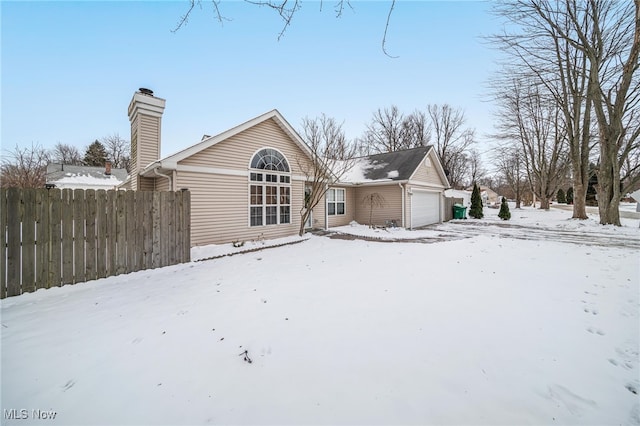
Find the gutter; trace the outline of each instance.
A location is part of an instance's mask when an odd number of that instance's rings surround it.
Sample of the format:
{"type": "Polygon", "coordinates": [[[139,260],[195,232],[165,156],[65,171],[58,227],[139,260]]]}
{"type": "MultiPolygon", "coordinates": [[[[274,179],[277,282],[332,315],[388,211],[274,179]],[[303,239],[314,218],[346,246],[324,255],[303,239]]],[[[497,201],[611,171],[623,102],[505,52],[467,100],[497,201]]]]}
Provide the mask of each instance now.
{"type": "Polygon", "coordinates": [[[175,190],[173,188],[173,180],[171,176],[164,174],[160,173],[158,170],[158,168],[154,168],[153,171],[156,176],[164,177],[164,178],[168,179],[169,183],[169,190],[171,191],[175,190]]]}
{"type": "Polygon", "coordinates": [[[398,183],[400,184],[398,184],[401,189],[402,199],[402,203],[401,207],[402,211],[402,215],[401,224],[402,228],[405,228],[405,214],[406,216],[405,209],[405,200],[406,184],[398,183]]]}

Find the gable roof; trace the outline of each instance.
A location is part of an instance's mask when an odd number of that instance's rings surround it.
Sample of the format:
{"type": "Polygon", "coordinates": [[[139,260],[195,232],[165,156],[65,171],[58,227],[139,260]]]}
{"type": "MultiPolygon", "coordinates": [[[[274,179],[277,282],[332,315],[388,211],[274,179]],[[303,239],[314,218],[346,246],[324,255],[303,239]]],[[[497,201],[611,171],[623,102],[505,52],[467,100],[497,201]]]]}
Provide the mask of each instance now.
{"type": "MultiPolygon", "coordinates": [[[[411,179],[422,162],[429,154],[433,150],[433,146],[429,145],[405,150],[371,155],[363,157],[356,158],[353,168],[343,177],[342,181],[346,183],[363,184],[374,182],[395,181],[407,181],[411,179]]],[[[436,166],[441,177],[446,186],[448,186],[448,181],[438,159],[436,166]]]]}
{"type": "Polygon", "coordinates": [[[274,109],[214,136],[205,135],[201,141],[176,153],[147,165],[140,173],[144,175],[157,168],[176,170],[178,162],[204,150],[240,133],[261,123],[271,119],[290,137],[293,142],[301,148],[301,150],[311,156],[311,150],[291,125],[286,120],[277,109],[274,109]]]}
{"type": "Polygon", "coordinates": [[[50,163],[47,165],[46,178],[46,183],[68,188],[87,188],[91,187],[96,188],[111,188],[119,185],[127,179],[128,173],[126,169],[116,168],[112,168],[110,175],[105,174],[105,167],[82,166],[66,165],[58,163],[50,163]]]}

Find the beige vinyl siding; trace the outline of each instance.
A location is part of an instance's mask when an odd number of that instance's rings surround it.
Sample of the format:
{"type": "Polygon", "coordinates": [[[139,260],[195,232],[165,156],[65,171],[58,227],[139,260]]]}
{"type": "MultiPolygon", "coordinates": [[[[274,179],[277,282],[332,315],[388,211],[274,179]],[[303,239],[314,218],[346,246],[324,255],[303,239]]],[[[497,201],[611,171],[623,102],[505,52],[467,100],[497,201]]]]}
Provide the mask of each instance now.
{"type": "Polygon", "coordinates": [[[152,179],[147,179],[149,180],[153,180],[155,183],[155,190],[158,191],[171,191],[171,190],[168,179],[163,177],[159,177],[152,179]]]}
{"type": "MultiPolygon", "coordinates": [[[[356,192],[354,188],[348,187],[344,188],[338,187],[331,187],[334,188],[338,188],[345,189],[345,215],[334,215],[328,216],[329,227],[334,227],[347,225],[354,220],[355,216],[355,204],[354,206],[356,192]]],[[[325,195],[325,207],[326,205],[326,193],[325,195]]],[[[322,213],[324,214],[324,208],[322,213]]],[[[324,223],[324,217],[323,220],[324,223]]]]}
{"type": "Polygon", "coordinates": [[[178,172],[178,187],[184,187],[189,188],[191,195],[191,237],[192,245],[219,244],[232,242],[237,240],[244,241],[255,240],[261,238],[268,239],[296,235],[299,229],[300,219],[299,212],[302,206],[303,194],[303,185],[301,181],[293,181],[291,185],[291,224],[279,225],[249,226],[249,182],[247,177],[189,172],[178,172]]]}
{"type": "Polygon", "coordinates": [[[282,152],[289,164],[293,175],[301,173],[297,162],[299,158],[306,158],[306,154],[302,151],[280,127],[274,120],[270,119],[222,141],[190,157],[179,162],[180,165],[196,166],[223,169],[231,169],[247,171],[252,157],[258,150],[267,147],[274,148],[282,152]]]}
{"type": "Polygon", "coordinates": [[[134,190],[138,190],[138,174],[139,170],[138,165],[138,157],[137,153],[138,143],[138,116],[131,122],[131,147],[130,170],[130,176],[131,176],[129,188],[134,190]]]}
{"type": "Polygon", "coordinates": [[[433,151],[431,151],[428,156],[431,161],[431,166],[425,165],[424,161],[421,162],[413,176],[411,178],[412,181],[418,181],[438,185],[444,186],[444,183],[441,178],[436,168],[437,159],[434,156],[433,151]]]}
{"type": "Polygon", "coordinates": [[[138,156],[139,160],[139,166],[142,170],[151,163],[159,159],[160,149],[160,123],[161,119],[162,118],[139,114],[137,119],[139,123],[138,144],[138,148],[139,152],[138,156]]]}
{"type": "Polygon", "coordinates": [[[369,224],[370,206],[363,204],[363,199],[373,193],[379,193],[384,199],[384,207],[374,207],[372,213],[372,223],[375,225],[384,226],[387,220],[395,220],[398,226],[402,226],[402,190],[397,183],[392,185],[361,187],[357,188],[354,201],[356,208],[355,220],[361,224],[369,224]]]}
{"type": "Polygon", "coordinates": [[[313,209],[313,228],[318,229],[325,229],[325,221],[326,193],[318,203],[313,209]]]}

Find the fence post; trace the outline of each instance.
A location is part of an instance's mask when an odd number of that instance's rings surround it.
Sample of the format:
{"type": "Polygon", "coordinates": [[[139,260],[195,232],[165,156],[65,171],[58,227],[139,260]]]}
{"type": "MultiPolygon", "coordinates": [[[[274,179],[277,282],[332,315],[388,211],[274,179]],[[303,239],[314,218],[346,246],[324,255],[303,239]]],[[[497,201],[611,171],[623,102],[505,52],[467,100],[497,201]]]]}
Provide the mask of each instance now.
{"type": "MultiPolygon", "coordinates": [[[[107,222],[108,218],[106,213],[107,193],[105,190],[99,190],[95,192],[95,202],[93,205],[92,215],[96,231],[97,243],[95,248],[96,262],[97,278],[103,278],[107,277],[107,245],[107,222]]],[[[91,220],[88,216],[87,221],[91,220]]],[[[88,193],[87,195],[88,199],[90,197],[88,193]]]]}
{"type": "Polygon", "coordinates": [[[35,227],[36,219],[36,201],[35,199],[36,189],[24,189],[22,197],[23,214],[22,219],[22,257],[21,261],[22,265],[22,280],[21,293],[35,291],[36,287],[35,282],[35,265],[36,259],[35,255],[36,243],[35,227]]]}
{"type": "Polygon", "coordinates": [[[126,272],[126,224],[125,191],[116,191],[116,215],[117,219],[116,230],[116,276],[126,272]]]}
{"type": "Polygon", "coordinates": [[[50,233],[49,230],[49,209],[48,190],[43,189],[35,191],[36,233],[36,289],[47,288],[48,278],[49,254],[50,233]]]}
{"type": "Polygon", "coordinates": [[[125,203],[124,203],[126,211],[125,217],[126,227],[126,267],[125,269],[126,273],[135,271],[136,258],[138,255],[135,244],[135,239],[136,225],[135,221],[136,217],[136,191],[124,191],[125,199],[125,203]]]}
{"type": "Polygon", "coordinates": [[[74,243],[73,252],[74,250],[74,283],[83,282],[87,280],[86,276],[86,272],[85,256],[87,256],[85,244],[85,220],[86,214],[85,191],[81,189],[76,189],[73,193],[74,243]]]}
{"type": "Polygon", "coordinates": [[[6,237],[7,227],[7,193],[6,189],[0,189],[0,298],[5,298],[7,295],[7,283],[6,279],[7,275],[7,266],[6,262],[7,254],[7,241],[6,237]]]}
{"type": "Polygon", "coordinates": [[[74,283],[73,264],[73,189],[63,189],[62,192],[62,284],[74,283]]]}
{"type": "MultiPolygon", "coordinates": [[[[100,258],[102,255],[102,267],[104,270],[104,253],[101,254],[99,250],[96,246],[96,216],[97,209],[96,194],[95,190],[90,189],[85,192],[85,200],[86,206],[85,211],[86,231],[86,241],[85,250],[86,258],[85,275],[87,280],[92,280],[101,277],[99,273],[100,267],[100,258]]],[[[98,239],[98,244],[103,244],[99,241],[98,239]]]]}
{"type": "Polygon", "coordinates": [[[50,241],[49,272],[49,276],[48,287],[55,287],[60,286],[61,282],[61,224],[61,214],[62,194],[60,189],[53,188],[49,192],[50,226],[50,241]]]}
{"type": "Polygon", "coordinates": [[[17,188],[9,188],[7,192],[7,217],[8,221],[7,228],[7,296],[13,296],[21,294],[21,285],[20,278],[21,269],[20,264],[21,234],[20,230],[21,222],[21,190],[17,188]]]}

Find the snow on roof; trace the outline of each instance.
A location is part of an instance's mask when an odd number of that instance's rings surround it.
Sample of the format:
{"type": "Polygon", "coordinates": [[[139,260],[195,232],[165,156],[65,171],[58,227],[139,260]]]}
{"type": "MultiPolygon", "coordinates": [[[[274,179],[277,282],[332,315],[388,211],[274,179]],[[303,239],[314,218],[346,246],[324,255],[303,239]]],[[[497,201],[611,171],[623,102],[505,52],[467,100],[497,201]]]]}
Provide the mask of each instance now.
{"type": "Polygon", "coordinates": [[[56,187],[70,187],[76,184],[78,187],[85,186],[105,187],[109,188],[120,185],[123,181],[112,175],[110,176],[105,176],[101,178],[85,174],[79,174],[67,173],[67,175],[55,181],[56,187]]]}
{"type": "Polygon", "coordinates": [[[364,157],[360,158],[353,159],[353,165],[347,173],[342,177],[341,181],[347,183],[357,183],[378,181],[383,179],[371,179],[366,177],[370,170],[380,169],[385,167],[386,164],[376,164],[372,163],[368,157],[364,157]]]}
{"type": "Polygon", "coordinates": [[[47,165],[46,184],[53,184],[59,188],[84,189],[111,189],[117,187],[127,179],[128,175],[126,169],[116,168],[112,168],[109,176],[106,172],[105,167],[76,166],[51,163],[47,165]]]}

